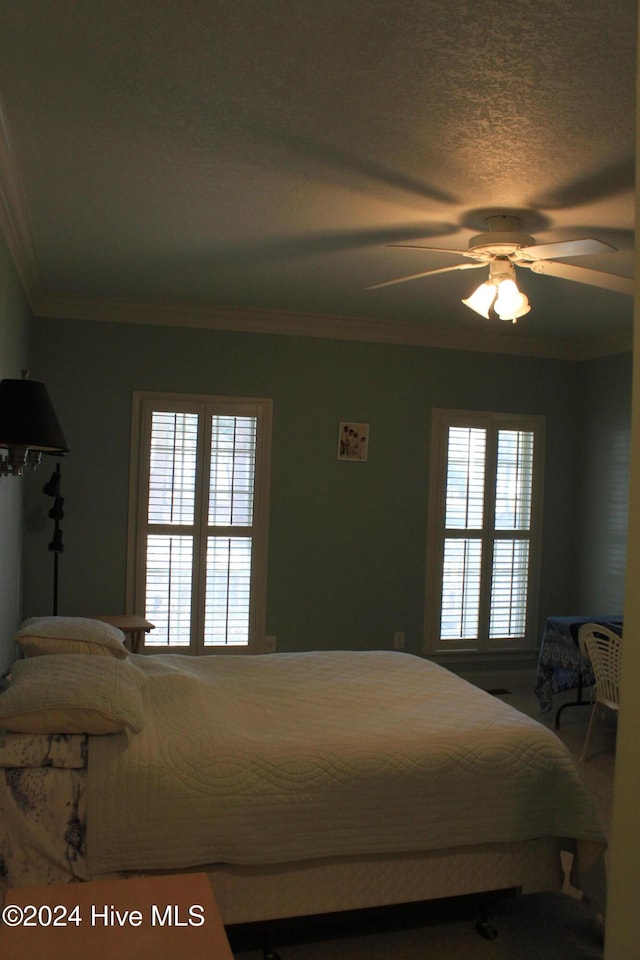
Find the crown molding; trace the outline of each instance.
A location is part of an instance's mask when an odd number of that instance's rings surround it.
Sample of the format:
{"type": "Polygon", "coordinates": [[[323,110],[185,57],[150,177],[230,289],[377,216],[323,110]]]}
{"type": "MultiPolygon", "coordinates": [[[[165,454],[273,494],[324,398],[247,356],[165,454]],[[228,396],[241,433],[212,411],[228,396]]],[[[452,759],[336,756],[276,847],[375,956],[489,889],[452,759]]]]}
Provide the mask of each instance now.
{"type": "Polygon", "coordinates": [[[601,357],[633,352],[633,333],[628,334],[612,335],[607,337],[597,338],[587,341],[577,342],[574,347],[574,354],[572,359],[581,361],[586,360],[597,359],[601,357]]]}
{"type": "Polygon", "coordinates": [[[42,301],[44,294],[40,270],[27,211],[27,206],[2,99],[0,95],[0,228],[5,237],[12,258],[28,301],[33,312],[36,303],[42,301]]]}
{"type": "Polygon", "coordinates": [[[238,332],[371,342],[454,350],[535,356],[549,359],[582,360],[604,355],[631,351],[632,337],[621,336],[587,342],[563,340],[549,341],[532,338],[507,339],[498,335],[482,335],[438,330],[409,323],[360,319],[352,317],[231,308],[218,308],[180,304],[130,302],[72,297],[48,296],[35,305],[34,313],[41,318],[86,320],[91,321],[201,328],[238,332]]]}

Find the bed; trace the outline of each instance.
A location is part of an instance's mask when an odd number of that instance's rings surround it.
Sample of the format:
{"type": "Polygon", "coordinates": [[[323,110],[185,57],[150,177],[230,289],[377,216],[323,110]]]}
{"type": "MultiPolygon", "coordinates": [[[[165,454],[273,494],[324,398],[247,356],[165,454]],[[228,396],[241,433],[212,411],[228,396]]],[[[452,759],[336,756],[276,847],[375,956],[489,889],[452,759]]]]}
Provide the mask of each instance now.
{"type": "Polygon", "coordinates": [[[562,851],[572,853],[572,883],[601,902],[605,837],[572,758],[553,732],[437,665],[408,653],[335,651],[254,656],[96,655],[74,644],[15,662],[8,688],[0,697],[0,782],[0,870],[10,887],[121,875],[207,868],[225,924],[236,924],[509,889],[531,892],[559,889],[563,884],[562,851]]]}

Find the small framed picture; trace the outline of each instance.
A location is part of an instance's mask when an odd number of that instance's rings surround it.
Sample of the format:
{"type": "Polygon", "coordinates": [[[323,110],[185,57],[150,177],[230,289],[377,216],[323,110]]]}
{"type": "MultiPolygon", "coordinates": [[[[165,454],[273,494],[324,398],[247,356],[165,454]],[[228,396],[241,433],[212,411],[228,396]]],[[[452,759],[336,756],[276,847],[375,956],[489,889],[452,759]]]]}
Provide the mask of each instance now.
{"type": "Polygon", "coordinates": [[[339,423],[337,460],[355,461],[364,462],[368,459],[369,423],[357,423],[349,421],[343,421],[339,423]]]}

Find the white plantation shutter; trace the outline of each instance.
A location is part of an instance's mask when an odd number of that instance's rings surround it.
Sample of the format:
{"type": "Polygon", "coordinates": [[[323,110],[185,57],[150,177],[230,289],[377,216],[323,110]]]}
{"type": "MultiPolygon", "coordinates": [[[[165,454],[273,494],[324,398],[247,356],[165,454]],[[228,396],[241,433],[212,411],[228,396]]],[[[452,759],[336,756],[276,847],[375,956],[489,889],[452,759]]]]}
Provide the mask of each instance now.
{"type": "Polygon", "coordinates": [[[145,639],[145,647],[190,652],[255,649],[264,635],[267,468],[271,402],[208,398],[162,397],[137,393],[134,398],[134,423],[141,422],[140,434],[133,446],[137,453],[132,460],[132,481],[137,492],[136,514],[139,519],[133,532],[133,570],[128,591],[128,606],[143,613],[156,627],[145,639]]]}
{"type": "Polygon", "coordinates": [[[427,650],[519,648],[529,645],[528,630],[532,597],[537,576],[540,502],[543,418],[518,417],[501,414],[460,414],[444,411],[434,412],[433,492],[427,590],[427,650]]]}
{"type": "Polygon", "coordinates": [[[529,553],[531,526],[534,450],[534,433],[530,431],[498,429],[495,507],[495,532],[518,531],[524,534],[524,539],[496,539],[493,548],[489,637],[523,637],[525,633],[529,575],[529,553]]]}
{"type": "Polygon", "coordinates": [[[481,529],[483,521],[486,430],[452,427],[449,431],[447,466],[446,497],[446,517],[445,521],[447,529],[481,529]]]}
{"type": "Polygon", "coordinates": [[[529,564],[529,540],[496,540],[494,545],[491,586],[490,623],[489,637],[493,638],[506,637],[523,637],[526,629],[526,622],[529,564]]]}
{"type": "Polygon", "coordinates": [[[151,428],[148,512],[149,524],[193,523],[195,514],[195,495],[198,417],[194,414],[182,414],[166,412],[153,412],[151,428]]]}
{"type": "MultiPolygon", "coordinates": [[[[482,529],[484,508],[484,486],[486,451],[486,430],[463,427],[450,427],[448,435],[445,506],[445,526],[447,530],[469,531],[482,529]]],[[[445,538],[442,581],[441,634],[442,639],[454,639],[478,636],[482,542],[465,537],[464,539],[445,538]]]]}
{"type": "Polygon", "coordinates": [[[206,581],[205,646],[247,644],[249,639],[249,611],[251,580],[251,538],[240,538],[213,537],[208,540],[206,581]]]}
{"type": "Polygon", "coordinates": [[[206,573],[206,593],[204,639],[205,646],[249,644],[249,612],[251,589],[251,561],[252,545],[250,536],[226,536],[223,531],[227,527],[251,529],[254,512],[254,486],[257,419],[252,417],[214,416],[212,420],[211,439],[208,522],[210,529],[220,528],[220,535],[208,537],[206,573]]]}
{"type": "Polygon", "coordinates": [[[481,557],[482,544],[480,540],[460,539],[445,539],[444,547],[441,624],[441,637],[445,639],[472,638],[477,636],[479,620],[481,557]]]}
{"type": "Polygon", "coordinates": [[[533,471],[534,436],[533,431],[498,430],[496,490],[495,528],[505,530],[529,530],[531,519],[533,471]]]}
{"type": "Polygon", "coordinates": [[[252,524],[257,422],[255,417],[214,416],[212,423],[209,496],[209,524],[224,525],[252,524]]]}
{"type": "Polygon", "coordinates": [[[149,535],[147,539],[146,572],[146,596],[145,617],[155,624],[153,644],[189,646],[191,640],[191,604],[193,569],[193,536],[167,536],[149,535]]]}

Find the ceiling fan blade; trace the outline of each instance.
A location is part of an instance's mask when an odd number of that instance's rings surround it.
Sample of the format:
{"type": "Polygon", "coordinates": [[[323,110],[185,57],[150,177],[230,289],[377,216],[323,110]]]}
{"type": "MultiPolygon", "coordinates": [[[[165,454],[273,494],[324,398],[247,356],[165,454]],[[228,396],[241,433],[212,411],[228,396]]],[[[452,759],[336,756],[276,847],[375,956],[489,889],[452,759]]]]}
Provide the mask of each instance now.
{"type": "Polygon", "coordinates": [[[615,252],[617,248],[605,242],[591,238],[568,241],[560,241],[526,247],[521,249],[519,253],[537,260],[542,260],[571,257],[609,252],[615,252]]]}
{"type": "Polygon", "coordinates": [[[634,279],[571,265],[547,261],[537,261],[529,265],[533,273],[551,276],[582,283],[629,295],[634,293],[634,279]]]}
{"type": "Polygon", "coordinates": [[[395,247],[428,251],[431,252],[440,252],[455,255],[466,256],[470,255],[468,250],[461,250],[420,245],[405,243],[389,243],[388,246],[395,247]]]}
{"type": "Polygon", "coordinates": [[[402,283],[413,280],[432,275],[459,270],[474,269],[482,266],[486,267],[487,263],[463,263],[458,265],[435,269],[430,270],[415,274],[394,279],[371,285],[366,287],[367,291],[402,283]]]}

